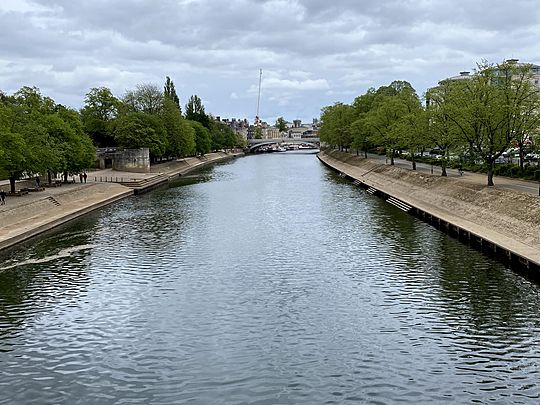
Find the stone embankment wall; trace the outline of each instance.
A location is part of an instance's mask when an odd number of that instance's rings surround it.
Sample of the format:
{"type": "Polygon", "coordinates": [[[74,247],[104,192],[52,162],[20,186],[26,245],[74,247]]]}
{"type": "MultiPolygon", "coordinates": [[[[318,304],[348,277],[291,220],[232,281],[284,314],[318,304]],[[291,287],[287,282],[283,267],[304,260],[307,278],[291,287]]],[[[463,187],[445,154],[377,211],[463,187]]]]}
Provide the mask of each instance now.
{"type": "Polygon", "coordinates": [[[380,162],[338,152],[323,153],[318,156],[321,161],[348,176],[398,199],[433,216],[481,238],[497,247],[504,249],[525,259],[536,267],[540,266],[540,197],[462,181],[458,178],[449,178],[420,173],[380,163],[380,162]]]}
{"type": "Polygon", "coordinates": [[[118,184],[110,183],[82,184],[74,189],[69,189],[26,203],[21,204],[6,211],[0,212],[2,226],[0,234],[0,249],[11,246],[65,223],[80,216],[111,203],[127,197],[133,194],[133,190],[118,184]]]}

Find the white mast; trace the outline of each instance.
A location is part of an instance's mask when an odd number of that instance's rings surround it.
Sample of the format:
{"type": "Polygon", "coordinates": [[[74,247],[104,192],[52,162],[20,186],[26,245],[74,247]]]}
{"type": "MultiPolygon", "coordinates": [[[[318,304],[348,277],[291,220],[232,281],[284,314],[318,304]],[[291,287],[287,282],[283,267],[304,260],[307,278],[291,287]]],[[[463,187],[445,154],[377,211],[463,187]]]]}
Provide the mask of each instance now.
{"type": "Polygon", "coordinates": [[[259,112],[260,103],[261,89],[262,73],[262,69],[260,69],[259,83],[258,92],[257,108],[255,120],[255,124],[256,128],[259,128],[260,123],[259,112]]]}

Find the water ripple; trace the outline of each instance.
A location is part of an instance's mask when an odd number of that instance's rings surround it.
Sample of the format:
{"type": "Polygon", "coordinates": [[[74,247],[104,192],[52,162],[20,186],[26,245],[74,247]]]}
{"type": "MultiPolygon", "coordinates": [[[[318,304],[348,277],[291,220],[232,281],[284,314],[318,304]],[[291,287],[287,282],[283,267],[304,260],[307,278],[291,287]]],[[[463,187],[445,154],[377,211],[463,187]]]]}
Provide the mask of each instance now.
{"type": "Polygon", "coordinates": [[[488,403],[537,403],[540,399],[538,340],[540,336],[540,288],[327,171],[312,156],[267,156],[247,158],[203,172],[201,180],[120,202],[59,231],[7,253],[0,279],[0,403],[196,404],[488,403]]]}

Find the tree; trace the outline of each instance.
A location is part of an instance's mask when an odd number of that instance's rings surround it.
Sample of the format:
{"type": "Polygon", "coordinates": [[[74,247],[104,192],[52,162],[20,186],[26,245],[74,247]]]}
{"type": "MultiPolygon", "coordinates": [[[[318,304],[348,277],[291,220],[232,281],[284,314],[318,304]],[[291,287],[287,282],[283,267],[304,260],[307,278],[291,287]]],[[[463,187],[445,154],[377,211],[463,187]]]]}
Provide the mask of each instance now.
{"type": "Polygon", "coordinates": [[[138,84],[135,90],[127,91],[123,98],[123,100],[129,111],[136,112],[141,112],[149,114],[158,114],[162,111],[164,95],[161,89],[157,85],[151,84],[138,84]]]}
{"type": "Polygon", "coordinates": [[[367,151],[369,143],[370,129],[367,124],[366,119],[366,115],[373,107],[376,96],[376,89],[370,88],[366,93],[360,96],[356,97],[352,105],[353,109],[353,121],[350,125],[350,130],[352,138],[351,147],[356,149],[357,154],[360,149],[364,149],[364,155],[367,159],[367,151]]]}
{"type": "Polygon", "coordinates": [[[81,110],[81,118],[85,132],[92,138],[96,145],[101,147],[112,146],[116,146],[116,142],[114,136],[114,124],[119,112],[121,101],[112,94],[111,90],[105,87],[91,88],[85,98],[85,104],[81,110]]]}
{"type": "Polygon", "coordinates": [[[64,132],[59,140],[60,147],[63,151],[65,180],[67,181],[67,173],[74,174],[85,170],[94,165],[96,158],[96,151],[91,139],[85,134],[82,123],[77,112],[71,109],[59,105],[57,116],[61,119],[65,126],[64,132]]]}
{"type": "Polygon", "coordinates": [[[373,102],[373,106],[366,115],[366,124],[370,128],[371,136],[370,138],[373,143],[384,146],[390,152],[391,164],[394,165],[394,157],[396,150],[407,145],[400,128],[404,123],[399,121],[403,119],[406,115],[415,113],[420,107],[420,101],[415,91],[409,83],[404,81],[394,81],[388,86],[383,86],[376,91],[375,98],[373,102]]]}
{"type": "Polygon", "coordinates": [[[188,121],[190,125],[191,125],[195,132],[196,154],[204,156],[204,154],[210,152],[211,144],[211,139],[210,134],[207,128],[203,126],[200,122],[196,121],[188,121]]]}
{"type": "Polygon", "coordinates": [[[185,115],[186,119],[199,122],[204,126],[209,129],[210,127],[210,120],[208,116],[205,111],[202,101],[197,95],[192,95],[186,105],[185,110],[185,115]]]}
{"type": "Polygon", "coordinates": [[[450,151],[465,145],[454,123],[449,115],[452,110],[451,105],[452,85],[451,81],[446,80],[441,82],[438,86],[429,90],[426,95],[427,103],[426,108],[426,112],[428,124],[427,141],[430,145],[434,145],[440,150],[443,157],[441,175],[447,176],[446,168],[449,157],[450,151]]]}
{"type": "Polygon", "coordinates": [[[147,147],[150,152],[150,156],[153,161],[157,158],[163,156],[166,150],[167,144],[167,135],[166,130],[162,122],[157,116],[141,112],[130,112],[119,116],[115,131],[115,135],[119,145],[125,148],[131,148],[135,149],[147,147]]]}
{"type": "Polygon", "coordinates": [[[369,137],[369,131],[366,127],[365,117],[360,117],[350,124],[350,131],[353,139],[350,147],[355,149],[358,156],[359,149],[364,151],[364,157],[367,158],[367,148],[369,137]]]}
{"type": "Polygon", "coordinates": [[[169,77],[170,76],[166,76],[166,81],[164,87],[164,95],[166,99],[168,99],[174,103],[180,112],[181,114],[181,110],[180,101],[178,96],[173,82],[169,77]]]}
{"type": "Polygon", "coordinates": [[[476,156],[486,164],[488,171],[487,186],[494,186],[493,178],[495,162],[516,138],[520,138],[526,134],[537,131],[539,122],[540,100],[538,91],[531,82],[531,65],[519,65],[512,61],[507,61],[496,65],[484,63],[479,64],[475,74],[468,80],[453,81],[449,85],[449,96],[447,100],[448,115],[463,141],[467,143],[476,156]]]}
{"type": "Polygon", "coordinates": [[[170,156],[174,156],[179,157],[191,155],[195,152],[195,132],[191,125],[182,117],[180,111],[177,106],[173,101],[166,97],[164,101],[163,111],[161,115],[163,125],[167,135],[167,149],[165,153],[170,156]]]}
{"type": "Polygon", "coordinates": [[[15,182],[23,174],[26,161],[25,153],[26,145],[23,137],[19,134],[8,132],[0,132],[0,148],[3,152],[3,157],[0,163],[0,173],[8,178],[10,182],[10,191],[15,194],[15,182]]]}
{"type": "Polygon", "coordinates": [[[341,150],[347,150],[350,146],[352,142],[352,138],[350,126],[354,119],[354,111],[351,105],[341,103],[337,103],[332,106],[323,107],[321,118],[321,122],[320,137],[321,141],[326,143],[333,147],[337,147],[341,150]]]}
{"type": "Polygon", "coordinates": [[[278,117],[280,118],[277,118],[275,125],[277,129],[281,132],[286,131],[287,127],[287,121],[282,117],[278,117]]]}
{"type": "Polygon", "coordinates": [[[15,159],[22,165],[16,170],[12,167],[10,177],[12,192],[15,188],[15,182],[24,173],[28,175],[45,172],[52,166],[56,171],[60,164],[62,151],[55,147],[55,142],[48,131],[47,124],[51,116],[55,116],[58,107],[51,98],[42,96],[38,88],[34,87],[23,87],[8,99],[8,106],[12,112],[11,132],[21,136],[24,142],[23,159],[15,159]]]}

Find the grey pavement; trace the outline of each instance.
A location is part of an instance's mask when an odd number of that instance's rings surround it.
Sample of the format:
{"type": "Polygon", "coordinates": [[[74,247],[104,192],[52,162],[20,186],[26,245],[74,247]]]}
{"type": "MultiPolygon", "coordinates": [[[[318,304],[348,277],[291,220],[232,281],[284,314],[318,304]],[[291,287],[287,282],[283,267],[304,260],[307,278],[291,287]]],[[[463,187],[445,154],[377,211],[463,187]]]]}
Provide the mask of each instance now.
{"type": "MultiPolygon", "coordinates": [[[[510,178],[502,176],[494,176],[494,180],[495,188],[499,188],[508,190],[521,192],[535,195],[539,195],[540,186],[539,182],[533,181],[510,178]]],[[[448,177],[459,178],[460,180],[476,184],[487,185],[487,175],[482,173],[477,173],[464,171],[461,177],[457,169],[447,169],[447,173],[448,177]]],[[[440,176],[442,171],[440,166],[426,164],[417,162],[417,171],[423,173],[427,173],[440,176]]],[[[398,158],[394,159],[395,166],[409,170],[412,170],[412,162],[398,158]]],[[[372,154],[368,154],[369,159],[380,161],[390,165],[390,159],[380,155],[372,154]]]]}

